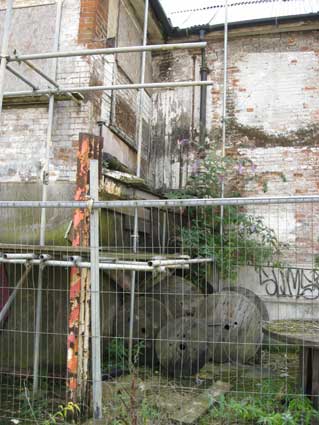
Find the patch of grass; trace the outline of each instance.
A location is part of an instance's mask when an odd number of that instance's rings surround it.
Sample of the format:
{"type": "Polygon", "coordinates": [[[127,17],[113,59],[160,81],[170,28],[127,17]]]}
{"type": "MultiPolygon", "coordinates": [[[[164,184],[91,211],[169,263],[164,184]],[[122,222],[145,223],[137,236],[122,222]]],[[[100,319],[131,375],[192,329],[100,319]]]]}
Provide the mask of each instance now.
{"type": "MultiPolygon", "coordinates": [[[[105,360],[102,367],[106,370],[119,369],[129,369],[129,356],[128,345],[124,339],[114,338],[110,343],[107,348],[105,355],[105,360]]],[[[138,361],[139,357],[143,351],[144,347],[144,341],[142,340],[133,345],[132,354],[132,359],[135,365],[138,361]]]]}

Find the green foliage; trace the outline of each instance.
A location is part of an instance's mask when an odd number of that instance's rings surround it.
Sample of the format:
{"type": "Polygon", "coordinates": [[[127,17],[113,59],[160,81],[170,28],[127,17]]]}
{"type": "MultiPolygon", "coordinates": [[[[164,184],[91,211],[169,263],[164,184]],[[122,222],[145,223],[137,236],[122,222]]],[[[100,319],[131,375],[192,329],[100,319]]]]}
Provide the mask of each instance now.
{"type": "Polygon", "coordinates": [[[25,419],[29,421],[30,419],[37,425],[56,425],[64,423],[65,424],[73,424],[78,423],[76,418],[79,418],[81,411],[77,403],[69,402],[65,405],[59,405],[56,412],[52,414],[48,412],[50,408],[49,405],[49,400],[45,399],[36,399],[31,402],[29,397],[23,401],[22,401],[19,414],[19,419],[12,419],[11,422],[15,424],[23,423],[25,419]]]}
{"type": "MultiPolygon", "coordinates": [[[[224,206],[222,210],[220,207],[193,207],[188,209],[186,222],[181,228],[181,238],[179,242],[185,252],[191,256],[208,257],[213,256],[222,278],[234,279],[237,274],[237,266],[251,264],[256,266],[274,263],[278,257],[283,246],[278,240],[273,229],[265,225],[262,217],[248,214],[243,207],[233,206],[224,206]]],[[[213,151],[205,158],[198,163],[196,172],[191,176],[184,190],[168,194],[170,197],[187,198],[216,198],[221,196],[221,189],[224,185],[224,197],[240,196],[237,190],[241,181],[253,178],[254,171],[253,164],[248,160],[242,160],[239,165],[231,158],[227,157],[222,158],[213,151]]],[[[201,269],[193,270],[194,278],[204,279],[204,271],[201,269]]]]}
{"type": "Polygon", "coordinates": [[[124,368],[128,361],[128,351],[123,340],[115,338],[111,342],[107,348],[107,362],[106,367],[112,369],[120,368],[124,368]]]}
{"type": "MultiPolygon", "coordinates": [[[[312,420],[319,417],[319,413],[315,410],[308,399],[300,397],[292,399],[285,408],[281,408],[281,404],[276,400],[272,403],[265,403],[262,398],[250,398],[238,401],[232,398],[228,399],[223,397],[218,404],[211,412],[208,419],[218,419],[224,421],[220,423],[232,423],[236,420],[240,423],[252,423],[264,425],[310,425],[312,420]]],[[[208,423],[206,417],[201,425],[208,423]]]]}
{"type": "MultiPolygon", "coordinates": [[[[122,339],[114,338],[110,343],[107,349],[106,362],[103,366],[107,369],[129,369],[129,353],[127,343],[122,339]]],[[[140,341],[134,345],[132,351],[132,355],[133,363],[136,364],[138,360],[139,356],[144,348],[144,341],[140,341]]]]}
{"type": "Polygon", "coordinates": [[[315,410],[310,401],[307,397],[296,395],[294,397],[288,396],[270,382],[265,382],[261,388],[261,392],[253,397],[249,397],[239,400],[232,397],[221,397],[217,403],[215,403],[209,415],[201,420],[200,425],[208,425],[213,420],[219,420],[221,425],[232,423],[242,424],[251,423],[263,425],[310,425],[312,420],[319,417],[319,412],[315,410]]]}
{"type": "Polygon", "coordinates": [[[148,403],[147,400],[143,399],[140,410],[140,414],[141,422],[146,425],[147,424],[151,423],[152,424],[156,421],[160,420],[161,416],[159,411],[148,403]]]}
{"type": "MultiPolygon", "coordinates": [[[[77,416],[80,414],[80,410],[79,406],[75,403],[71,402],[68,402],[68,404],[64,406],[65,405],[59,405],[58,407],[58,411],[53,414],[49,414],[49,419],[44,421],[41,425],[55,425],[61,423],[66,423],[67,419],[71,417],[77,416]]],[[[71,423],[75,423],[73,418],[71,423]]]]}

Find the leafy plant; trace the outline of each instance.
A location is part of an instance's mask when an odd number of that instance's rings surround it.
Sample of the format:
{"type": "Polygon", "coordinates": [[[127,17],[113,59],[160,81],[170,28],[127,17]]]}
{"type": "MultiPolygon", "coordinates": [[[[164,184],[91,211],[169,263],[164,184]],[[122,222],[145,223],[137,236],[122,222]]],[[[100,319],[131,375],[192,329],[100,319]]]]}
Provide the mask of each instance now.
{"type": "MultiPolygon", "coordinates": [[[[237,269],[239,265],[251,264],[257,266],[274,262],[279,255],[283,246],[276,237],[274,230],[266,226],[262,217],[247,213],[243,207],[227,205],[222,207],[190,207],[187,211],[187,218],[181,227],[181,239],[173,242],[181,245],[183,252],[195,257],[214,257],[222,279],[226,278],[233,280],[237,274],[237,269]]],[[[239,196],[238,188],[243,180],[252,178],[251,174],[254,174],[254,166],[250,160],[243,160],[238,164],[230,157],[221,157],[213,150],[208,156],[198,162],[184,190],[168,194],[170,197],[187,198],[216,198],[221,196],[223,187],[225,197],[239,196]]],[[[201,268],[193,268],[192,273],[195,279],[204,280],[205,270],[201,268]]]]}
{"type": "MultiPolygon", "coordinates": [[[[68,402],[67,405],[59,405],[58,407],[58,411],[53,414],[49,414],[49,419],[44,421],[41,425],[55,425],[59,423],[65,423],[67,419],[67,418],[76,416],[80,414],[80,410],[79,406],[75,403],[72,402],[68,402]]],[[[75,423],[73,419],[72,418],[72,423],[75,423]]]]}
{"type": "Polygon", "coordinates": [[[220,424],[236,423],[241,424],[251,423],[263,425],[310,425],[314,419],[319,417],[319,412],[315,410],[308,398],[301,396],[289,397],[279,391],[277,394],[273,392],[279,390],[271,384],[266,382],[261,390],[261,394],[239,400],[233,398],[221,397],[218,403],[214,405],[208,418],[204,418],[199,424],[206,425],[213,419],[218,419],[220,424]]]}
{"type": "MultiPolygon", "coordinates": [[[[127,344],[123,339],[114,338],[110,343],[107,349],[106,361],[105,365],[104,365],[106,369],[129,369],[129,352],[127,344]]],[[[138,360],[139,356],[141,352],[144,348],[144,341],[140,341],[134,345],[132,351],[132,360],[135,365],[138,360]]]]}

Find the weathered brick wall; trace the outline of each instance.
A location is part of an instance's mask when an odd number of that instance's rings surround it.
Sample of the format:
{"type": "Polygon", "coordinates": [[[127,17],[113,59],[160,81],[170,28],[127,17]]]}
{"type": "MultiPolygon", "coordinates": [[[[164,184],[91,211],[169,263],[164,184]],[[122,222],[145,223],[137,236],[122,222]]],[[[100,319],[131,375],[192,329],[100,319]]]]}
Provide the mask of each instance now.
{"type": "Polygon", "coordinates": [[[106,43],[107,36],[108,16],[108,0],[81,0],[80,16],[79,29],[79,34],[78,38],[80,44],[85,44],[89,47],[91,46],[95,48],[100,47],[105,47],[106,43]]]}
{"type": "MultiPolygon", "coordinates": [[[[113,106],[111,116],[111,129],[128,144],[136,157],[137,140],[138,114],[138,92],[135,90],[120,90],[113,93],[113,106]]],[[[141,45],[143,36],[143,25],[136,15],[134,8],[135,4],[128,0],[120,0],[118,3],[119,7],[117,15],[118,25],[116,40],[118,47],[141,45]]],[[[137,53],[115,54],[114,84],[122,84],[139,83],[141,78],[141,52],[135,52],[137,53]]],[[[150,93],[145,93],[144,99],[143,118],[143,133],[142,172],[144,176],[147,176],[146,164],[148,163],[148,156],[150,140],[150,132],[152,112],[152,102],[150,93]]],[[[146,60],[145,82],[150,82],[152,79],[152,57],[148,52],[146,60]]]]}
{"type": "MultiPolygon", "coordinates": [[[[300,181],[294,178],[296,159],[305,160],[305,150],[311,149],[312,169],[315,173],[316,166],[314,158],[318,142],[319,108],[319,100],[317,93],[319,86],[318,66],[319,46],[317,31],[298,31],[278,34],[270,34],[230,38],[229,47],[228,82],[228,98],[227,146],[231,153],[253,156],[258,170],[266,177],[280,171],[283,156],[294,156],[293,164],[287,171],[287,189],[292,194],[300,193],[300,181]],[[271,164],[263,167],[265,151],[272,156],[271,164]]],[[[162,152],[153,156],[157,160],[166,161],[165,172],[166,176],[174,172],[164,151],[171,152],[178,150],[178,140],[182,138],[198,141],[199,121],[199,89],[180,89],[171,94],[171,90],[163,90],[154,96],[155,112],[153,119],[154,143],[158,136],[164,139],[162,152]]],[[[207,58],[209,70],[209,78],[215,83],[208,91],[207,116],[208,141],[220,144],[223,82],[223,41],[208,40],[207,58]]],[[[170,52],[153,56],[154,76],[155,81],[175,80],[180,81],[199,77],[200,56],[197,54],[194,59],[191,51],[186,54],[182,52],[170,52]]],[[[312,183],[316,176],[307,170],[307,184],[302,193],[318,190],[312,183]]],[[[163,173],[153,173],[157,175],[156,186],[166,185],[163,173]]],[[[262,187],[247,186],[245,190],[250,194],[257,193],[262,187]]],[[[269,184],[269,194],[277,193],[277,187],[269,184]]],[[[173,161],[178,162],[177,154],[173,161]]],[[[159,148],[153,143],[154,150],[159,148]]],[[[304,169],[310,168],[305,164],[304,169]]]]}
{"type": "MultiPolygon", "coordinates": [[[[84,100],[80,106],[71,101],[57,101],[55,107],[50,166],[50,181],[75,181],[76,161],[76,152],[79,132],[99,132],[96,121],[103,120],[109,128],[104,127],[105,149],[117,156],[134,170],[136,163],[137,91],[126,90],[114,93],[110,92],[89,92],[84,95],[84,100]]],[[[89,47],[94,48],[105,47],[113,43],[121,45],[135,45],[141,42],[142,28],[128,0],[117,2],[106,0],[64,0],[63,5],[59,50],[69,50],[89,47]],[[117,29],[117,21],[121,18],[121,26],[117,29]]],[[[0,172],[1,182],[21,181],[23,173],[25,181],[37,181],[40,175],[39,164],[45,157],[44,149],[46,138],[47,107],[27,107],[20,109],[5,109],[1,117],[0,143],[3,148],[0,153],[0,163],[5,165],[0,172]],[[11,157],[12,151],[24,152],[25,156],[18,155],[11,157]],[[28,158],[27,164],[22,160],[28,158]]],[[[140,77],[140,54],[133,55],[116,55],[64,58],[58,60],[57,82],[63,87],[71,87],[94,85],[105,85],[138,82],[140,77]]],[[[56,13],[56,5],[43,0],[18,0],[15,5],[10,43],[10,50],[17,48],[20,53],[51,51],[53,47],[56,13]]],[[[146,105],[144,109],[144,135],[143,164],[147,164],[148,154],[152,103],[150,97],[146,95],[146,105]]],[[[33,81],[40,87],[46,87],[47,83],[23,65],[13,64],[28,78],[33,81]]],[[[7,72],[5,91],[24,90],[28,88],[7,72]]],[[[39,60],[36,64],[52,77],[53,69],[52,60],[39,60]]],[[[3,18],[5,13],[5,1],[0,0],[0,17],[3,18]]],[[[151,58],[149,55],[147,66],[147,79],[151,78],[151,58]]],[[[3,19],[0,19],[0,36],[2,31],[3,19]]]]}
{"type": "MultiPolygon", "coordinates": [[[[200,92],[199,87],[193,88],[187,87],[178,89],[156,90],[153,95],[153,126],[152,133],[150,178],[156,188],[178,188],[185,184],[191,164],[195,157],[196,149],[193,148],[198,140],[200,92]],[[180,143],[187,140],[186,144],[180,143]]],[[[200,56],[199,51],[188,51],[165,52],[153,54],[154,81],[183,81],[195,79],[199,80],[200,56]]],[[[210,96],[208,96],[208,105],[211,101],[210,96]]]]}
{"type": "Polygon", "coordinates": [[[35,180],[39,178],[41,167],[41,162],[45,156],[44,149],[44,143],[38,144],[31,140],[45,140],[46,136],[47,120],[47,109],[42,107],[37,109],[33,108],[5,111],[5,126],[0,125],[0,182],[6,182],[8,181],[15,182],[35,180]],[[32,138],[28,136],[32,134],[32,138]]]}
{"type": "MultiPolygon", "coordinates": [[[[236,158],[239,164],[247,156],[253,163],[252,179],[245,181],[239,175],[237,188],[245,196],[267,196],[318,194],[319,154],[319,76],[318,72],[319,46],[318,31],[305,30],[236,37],[230,32],[229,49],[227,108],[228,112],[226,143],[226,153],[236,158]]],[[[198,152],[196,144],[199,140],[199,89],[186,89],[158,91],[153,98],[154,103],[153,128],[150,175],[156,187],[177,188],[184,185],[198,152]]],[[[313,214],[304,214],[304,207],[281,208],[271,215],[264,211],[267,222],[279,232],[283,240],[288,240],[299,250],[294,252],[294,264],[311,263],[319,251],[317,239],[313,235],[319,232],[319,224],[316,213],[317,208],[313,208],[313,214]]],[[[223,39],[208,39],[207,58],[210,78],[215,84],[208,89],[207,116],[207,142],[212,146],[220,147],[223,85],[223,39]]],[[[194,52],[170,52],[153,56],[154,76],[155,81],[175,80],[180,81],[199,77],[200,54],[193,58],[194,52]]]]}
{"type": "MultiPolygon", "coordinates": [[[[46,139],[47,117],[47,107],[35,108],[26,107],[22,109],[5,109],[1,116],[0,142],[3,148],[0,152],[0,162],[5,165],[1,170],[1,182],[20,181],[25,176],[24,181],[36,181],[39,177],[39,162],[45,158],[44,149],[46,139]],[[11,155],[11,151],[20,152],[15,157],[11,155]],[[10,173],[6,171],[10,168],[10,173]]],[[[60,180],[75,181],[76,155],[79,132],[98,132],[96,121],[102,118],[109,120],[111,97],[110,93],[102,93],[85,93],[83,104],[79,105],[71,101],[56,102],[55,107],[50,166],[50,181],[60,180]]],[[[20,52],[35,52],[52,50],[55,24],[56,6],[39,2],[36,6],[26,0],[16,5],[14,12],[10,49],[21,46],[20,52]],[[20,31],[24,37],[20,44],[19,35],[20,31]],[[46,25],[41,25],[46,18],[46,25]],[[27,34],[24,28],[28,28],[27,34]]],[[[102,27],[106,30],[105,21],[101,22],[99,10],[102,6],[101,2],[95,2],[91,12],[95,12],[94,30],[89,34],[83,30],[83,14],[87,5],[92,2],[73,0],[64,0],[63,5],[60,40],[60,50],[68,50],[92,46],[95,42],[99,48],[101,43],[95,41],[95,36],[101,36],[102,27]]],[[[113,58],[87,57],[72,57],[58,60],[58,68],[57,81],[61,86],[73,87],[95,84],[108,84],[112,81],[113,69],[113,58]]],[[[52,61],[37,61],[38,66],[42,68],[52,76],[52,61]]],[[[15,77],[9,77],[6,84],[6,89],[21,88],[15,77]]],[[[28,72],[27,76],[34,81],[34,77],[40,87],[46,87],[47,83],[28,72]]]]}

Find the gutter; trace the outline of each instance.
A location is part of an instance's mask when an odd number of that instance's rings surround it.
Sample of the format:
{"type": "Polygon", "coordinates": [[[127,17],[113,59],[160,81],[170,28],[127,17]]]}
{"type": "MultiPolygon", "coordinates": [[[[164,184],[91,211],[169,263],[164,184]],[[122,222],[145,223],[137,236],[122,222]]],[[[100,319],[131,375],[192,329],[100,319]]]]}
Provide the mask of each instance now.
{"type": "MultiPolygon", "coordinates": [[[[276,26],[281,24],[297,22],[305,20],[310,21],[315,21],[319,20],[319,12],[313,13],[299,15],[295,15],[276,17],[256,19],[230,23],[228,25],[229,30],[243,28],[255,27],[257,26],[272,25],[276,26]]],[[[186,37],[192,35],[198,35],[199,30],[203,30],[207,33],[209,32],[220,31],[224,31],[224,23],[214,25],[199,25],[187,28],[181,29],[178,27],[171,27],[171,31],[168,35],[171,37],[186,37]]]]}
{"type": "Polygon", "coordinates": [[[160,24],[162,28],[164,37],[172,36],[171,35],[174,29],[169,18],[167,16],[159,0],[150,0],[150,4],[151,8],[153,11],[156,18],[160,24]]]}
{"type": "MultiPolygon", "coordinates": [[[[155,16],[162,28],[164,37],[186,37],[192,35],[198,35],[200,30],[204,30],[206,33],[211,32],[224,30],[224,24],[210,25],[206,24],[193,26],[188,28],[173,27],[170,20],[167,16],[159,0],[150,0],[150,4],[155,16]]],[[[268,25],[275,25],[275,26],[286,23],[291,23],[304,20],[315,21],[319,19],[319,9],[318,12],[298,15],[294,15],[275,17],[265,18],[229,23],[228,26],[229,30],[241,28],[268,25]]]]}

